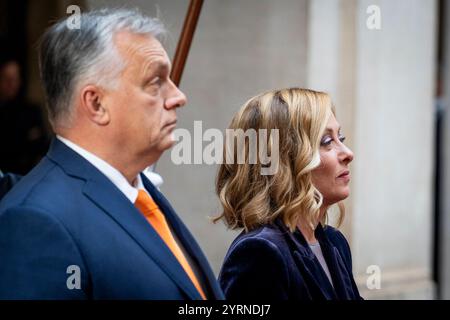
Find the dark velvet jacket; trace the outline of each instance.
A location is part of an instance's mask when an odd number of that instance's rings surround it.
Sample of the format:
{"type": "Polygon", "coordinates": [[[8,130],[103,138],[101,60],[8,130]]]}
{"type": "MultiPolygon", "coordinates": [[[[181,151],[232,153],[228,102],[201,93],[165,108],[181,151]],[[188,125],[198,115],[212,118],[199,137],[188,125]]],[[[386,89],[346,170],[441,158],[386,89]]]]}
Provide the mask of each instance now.
{"type": "Polygon", "coordinates": [[[331,226],[323,227],[319,225],[314,234],[319,242],[333,282],[332,286],[319,262],[301,233],[298,229],[292,234],[281,220],[277,219],[273,224],[262,226],[248,233],[242,232],[233,242],[225,258],[219,277],[219,281],[227,299],[290,300],[348,300],[361,299],[352,274],[352,264],[350,248],[343,234],[331,226]]]}

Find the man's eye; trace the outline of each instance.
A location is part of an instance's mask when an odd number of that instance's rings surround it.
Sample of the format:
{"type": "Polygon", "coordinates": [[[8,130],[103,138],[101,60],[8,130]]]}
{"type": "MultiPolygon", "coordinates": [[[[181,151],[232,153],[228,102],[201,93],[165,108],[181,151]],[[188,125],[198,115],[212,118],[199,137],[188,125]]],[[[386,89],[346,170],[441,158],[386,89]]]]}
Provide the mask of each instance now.
{"type": "Polygon", "coordinates": [[[345,141],[346,137],[344,136],[340,136],[339,139],[341,142],[342,143],[345,141]]]}
{"type": "Polygon", "coordinates": [[[157,86],[161,85],[161,78],[159,77],[157,77],[153,79],[152,80],[149,84],[152,85],[159,85],[157,86]]]}

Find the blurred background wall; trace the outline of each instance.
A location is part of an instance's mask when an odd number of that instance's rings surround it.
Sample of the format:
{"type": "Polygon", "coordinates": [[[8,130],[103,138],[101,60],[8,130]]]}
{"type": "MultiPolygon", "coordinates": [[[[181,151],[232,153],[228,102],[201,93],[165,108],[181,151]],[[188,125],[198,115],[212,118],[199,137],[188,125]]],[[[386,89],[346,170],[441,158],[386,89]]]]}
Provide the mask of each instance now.
{"type": "MultiPolygon", "coordinates": [[[[189,103],[179,111],[178,127],[188,129],[193,136],[194,121],[202,121],[203,131],[212,127],[224,131],[232,116],[247,99],[256,94],[269,89],[292,86],[305,87],[329,92],[336,105],[338,119],[356,156],[352,164],[352,195],[346,200],[347,216],[342,228],[352,247],[354,271],[362,295],[369,299],[450,299],[450,200],[445,196],[450,190],[450,136],[448,112],[450,86],[449,49],[450,7],[445,0],[205,0],[180,87],[188,95],[189,103]],[[373,24],[379,8],[380,25],[373,24]],[[378,275],[381,285],[379,289],[373,287],[378,275]]],[[[164,179],[162,190],[198,240],[217,274],[229,245],[238,232],[226,230],[222,223],[212,224],[209,218],[218,214],[220,207],[214,192],[214,181],[217,167],[210,165],[174,165],[168,151],[158,162],[156,170],[164,179]]],[[[138,7],[150,15],[159,15],[171,33],[167,46],[169,55],[173,56],[188,5],[187,0],[108,1],[94,0],[76,1],[23,1],[21,9],[11,9],[13,1],[2,0],[1,4],[0,35],[14,32],[2,22],[13,12],[27,11],[20,19],[12,21],[9,25],[17,25],[24,40],[21,47],[23,59],[26,63],[27,95],[31,101],[44,105],[37,72],[35,41],[51,20],[65,15],[68,4],[78,4],[84,10],[105,7],[138,7]]]]}

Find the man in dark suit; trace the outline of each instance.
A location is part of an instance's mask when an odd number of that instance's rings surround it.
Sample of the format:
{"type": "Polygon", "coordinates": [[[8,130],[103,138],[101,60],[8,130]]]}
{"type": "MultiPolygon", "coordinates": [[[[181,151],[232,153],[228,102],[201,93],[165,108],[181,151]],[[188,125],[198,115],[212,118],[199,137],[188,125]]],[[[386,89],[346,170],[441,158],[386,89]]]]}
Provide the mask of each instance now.
{"type": "Polygon", "coordinates": [[[162,153],[174,144],[173,132],[176,121],[176,109],[186,104],[186,98],[170,79],[170,60],[160,42],[164,30],[159,21],[142,15],[137,10],[101,10],[82,14],[78,30],[63,20],[51,27],[43,37],[40,50],[41,74],[48,101],[50,119],[56,135],[45,158],[9,192],[0,204],[0,298],[15,299],[222,299],[223,295],[208,263],[197,243],[164,197],[141,172],[156,161],[162,153]]]}

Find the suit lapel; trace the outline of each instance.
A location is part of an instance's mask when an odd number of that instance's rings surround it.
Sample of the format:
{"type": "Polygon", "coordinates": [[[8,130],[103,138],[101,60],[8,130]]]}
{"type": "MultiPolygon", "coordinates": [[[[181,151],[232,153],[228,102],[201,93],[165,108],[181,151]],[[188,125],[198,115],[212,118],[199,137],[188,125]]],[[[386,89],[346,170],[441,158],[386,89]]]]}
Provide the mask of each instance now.
{"type": "Polygon", "coordinates": [[[153,185],[142,173],[141,175],[144,185],[160,208],[174,231],[181,242],[186,251],[190,256],[193,261],[197,264],[199,272],[203,275],[204,282],[208,287],[207,289],[213,294],[215,299],[224,299],[223,294],[212,271],[208,262],[201,249],[191,234],[178,217],[170,204],[164,196],[153,185]]]}
{"type": "Polygon", "coordinates": [[[201,299],[201,297],[182,267],[170,250],[156,232],[142,215],[120,191],[116,190],[113,194],[111,188],[105,188],[105,184],[93,180],[87,182],[83,191],[87,197],[95,203],[124,229],[162,269],[191,299],[201,299]]]}
{"type": "Polygon", "coordinates": [[[164,272],[192,299],[201,299],[200,295],[180,264],[156,232],[142,215],[117,187],[105,176],[97,169],[86,160],[58,140],[54,139],[47,156],[62,167],[68,175],[84,179],[86,182],[84,186],[83,193],[94,203],[122,227],[126,233],[138,243],[146,254],[159,265],[164,272]]]}

